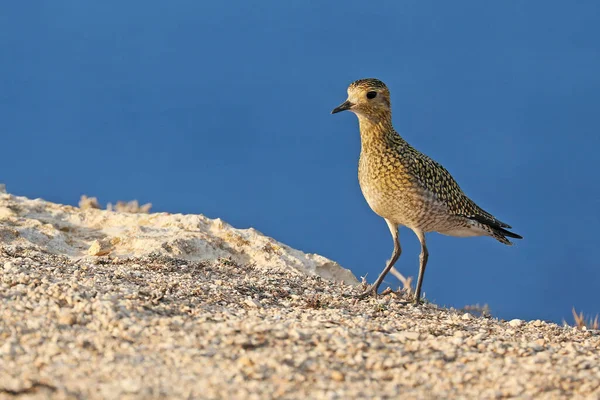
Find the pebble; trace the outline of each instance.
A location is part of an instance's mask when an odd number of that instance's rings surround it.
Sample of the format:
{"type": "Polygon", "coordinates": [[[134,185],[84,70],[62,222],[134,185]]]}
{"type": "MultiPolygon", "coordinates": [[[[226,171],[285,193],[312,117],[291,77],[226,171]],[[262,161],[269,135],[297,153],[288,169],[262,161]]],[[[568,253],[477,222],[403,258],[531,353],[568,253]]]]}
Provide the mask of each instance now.
{"type": "Polygon", "coordinates": [[[136,379],[123,379],[125,380],[121,380],[119,385],[124,392],[127,393],[137,393],[141,390],[142,386],[140,380],[136,379]]]}
{"type": "Polygon", "coordinates": [[[521,327],[519,326],[523,325],[523,321],[519,319],[514,319],[508,322],[509,325],[514,328],[521,327]]]}
{"type": "Polygon", "coordinates": [[[71,325],[75,324],[76,320],[76,316],[75,315],[71,310],[63,309],[59,314],[58,319],[58,323],[64,325],[71,325]]]}
{"type": "Polygon", "coordinates": [[[402,342],[408,340],[412,341],[417,340],[418,340],[420,336],[418,332],[410,331],[406,331],[408,332],[399,332],[394,334],[394,337],[402,342]]]}
{"type": "MultiPolygon", "coordinates": [[[[8,254],[0,252],[2,292],[0,314],[0,390],[24,390],[39,378],[38,371],[43,371],[43,382],[53,386],[51,396],[58,398],[153,398],[284,398],[288,399],[373,398],[474,398],[507,397],[534,398],[545,392],[549,397],[600,398],[600,335],[540,321],[525,322],[519,319],[504,322],[438,307],[406,307],[401,296],[392,296],[373,313],[374,301],[350,301],[349,294],[357,293],[357,288],[284,270],[273,270],[267,265],[240,266],[230,262],[198,263],[187,260],[184,269],[180,260],[143,257],[84,263],[31,250],[10,248],[8,254]],[[306,299],[318,294],[320,307],[307,307],[306,299]]],[[[39,387],[40,399],[51,390],[39,387]]]]}
{"type": "Polygon", "coordinates": [[[112,245],[109,240],[104,239],[102,240],[94,240],[88,249],[87,254],[91,256],[102,256],[106,255],[110,253],[112,249],[112,245]]]}
{"type": "Polygon", "coordinates": [[[263,307],[261,303],[257,300],[252,298],[248,298],[244,300],[244,304],[252,308],[261,308],[263,307]]]}
{"type": "Polygon", "coordinates": [[[345,380],[345,378],[344,374],[338,371],[335,370],[331,372],[331,377],[334,381],[341,382],[345,380]]]}

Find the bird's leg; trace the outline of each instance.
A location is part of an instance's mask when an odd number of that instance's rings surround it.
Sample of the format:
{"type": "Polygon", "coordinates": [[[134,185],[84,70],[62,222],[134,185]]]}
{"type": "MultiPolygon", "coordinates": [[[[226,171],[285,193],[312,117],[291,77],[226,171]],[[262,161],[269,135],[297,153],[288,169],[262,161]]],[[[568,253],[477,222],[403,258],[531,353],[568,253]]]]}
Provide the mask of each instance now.
{"type": "Polygon", "coordinates": [[[428,251],[426,245],[425,236],[424,232],[420,231],[415,231],[416,234],[420,242],[421,246],[421,252],[419,258],[420,262],[419,273],[414,299],[414,304],[419,304],[421,294],[421,290],[425,271],[428,259],[428,251]]]}
{"type": "Polygon", "coordinates": [[[376,295],[379,287],[383,281],[385,277],[389,271],[393,266],[400,256],[401,252],[401,248],[399,240],[398,225],[393,223],[386,219],[386,223],[387,223],[393,238],[394,242],[394,249],[390,260],[373,285],[371,285],[368,289],[358,296],[358,298],[362,299],[371,295],[376,295]]]}

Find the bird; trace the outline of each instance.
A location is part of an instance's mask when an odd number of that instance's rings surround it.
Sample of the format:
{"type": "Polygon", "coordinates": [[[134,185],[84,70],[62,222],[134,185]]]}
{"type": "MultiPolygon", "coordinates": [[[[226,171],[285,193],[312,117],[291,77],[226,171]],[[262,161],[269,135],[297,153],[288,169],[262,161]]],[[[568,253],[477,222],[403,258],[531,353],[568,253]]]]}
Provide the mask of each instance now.
{"type": "Polygon", "coordinates": [[[347,89],[348,99],[330,112],[334,114],[344,111],[351,111],[358,117],[361,142],[361,148],[358,166],[358,180],[363,195],[371,209],[385,220],[393,238],[394,246],[391,258],[374,283],[357,297],[362,298],[377,294],[379,287],[387,274],[400,257],[401,251],[399,236],[399,227],[403,226],[412,230],[420,241],[419,274],[413,299],[415,304],[419,304],[424,276],[429,256],[425,234],[433,232],[458,237],[489,236],[506,245],[513,245],[507,238],[522,239],[522,236],[508,230],[513,228],[481,208],[463,192],[454,178],[443,166],[410,145],[393,127],[389,88],[380,80],[372,77],[353,81],[347,89]]]}

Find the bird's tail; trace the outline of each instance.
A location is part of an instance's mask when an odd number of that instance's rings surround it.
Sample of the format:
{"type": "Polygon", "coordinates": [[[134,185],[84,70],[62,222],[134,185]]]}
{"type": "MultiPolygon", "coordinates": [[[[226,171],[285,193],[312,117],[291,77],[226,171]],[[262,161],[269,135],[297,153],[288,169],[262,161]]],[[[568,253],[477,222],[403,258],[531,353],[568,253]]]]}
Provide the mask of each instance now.
{"type": "Polygon", "coordinates": [[[510,229],[511,226],[503,222],[498,220],[492,216],[488,213],[482,212],[481,214],[470,216],[469,219],[476,221],[481,224],[484,229],[490,233],[490,235],[502,243],[508,245],[514,244],[506,238],[523,239],[523,237],[517,234],[506,229],[506,228],[510,229]]]}
{"type": "Polygon", "coordinates": [[[492,237],[493,237],[502,243],[508,245],[512,245],[513,243],[507,239],[507,237],[517,239],[523,239],[523,237],[513,232],[509,231],[506,229],[499,227],[492,227],[490,226],[492,233],[492,237]]]}

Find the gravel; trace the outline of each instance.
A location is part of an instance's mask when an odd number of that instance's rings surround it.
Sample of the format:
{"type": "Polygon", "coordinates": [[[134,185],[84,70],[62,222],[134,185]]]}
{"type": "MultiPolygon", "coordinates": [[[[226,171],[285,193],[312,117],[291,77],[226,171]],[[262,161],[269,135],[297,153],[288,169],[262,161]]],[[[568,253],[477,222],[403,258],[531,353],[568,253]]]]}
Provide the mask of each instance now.
{"type": "Polygon", "coordinates": [[[137,399],[160,398],[249,399],[285,398],[289,399],[436,398],[562,398],[585,397],[600,398],[600,337],[596,331],[579,330],[541,321],[503,321],[427,304],[414,308],[397,292],[358,302],[352,297],[361,287],[293,273],[288,269],[261,265],[241,265],[224,258],[214,261],[193,262],[157,254],[136,258],[84,257],[79,260],[12,245],[0,245],[0,399],[21,395],[30,398],[108,398],[137,399]]]}

